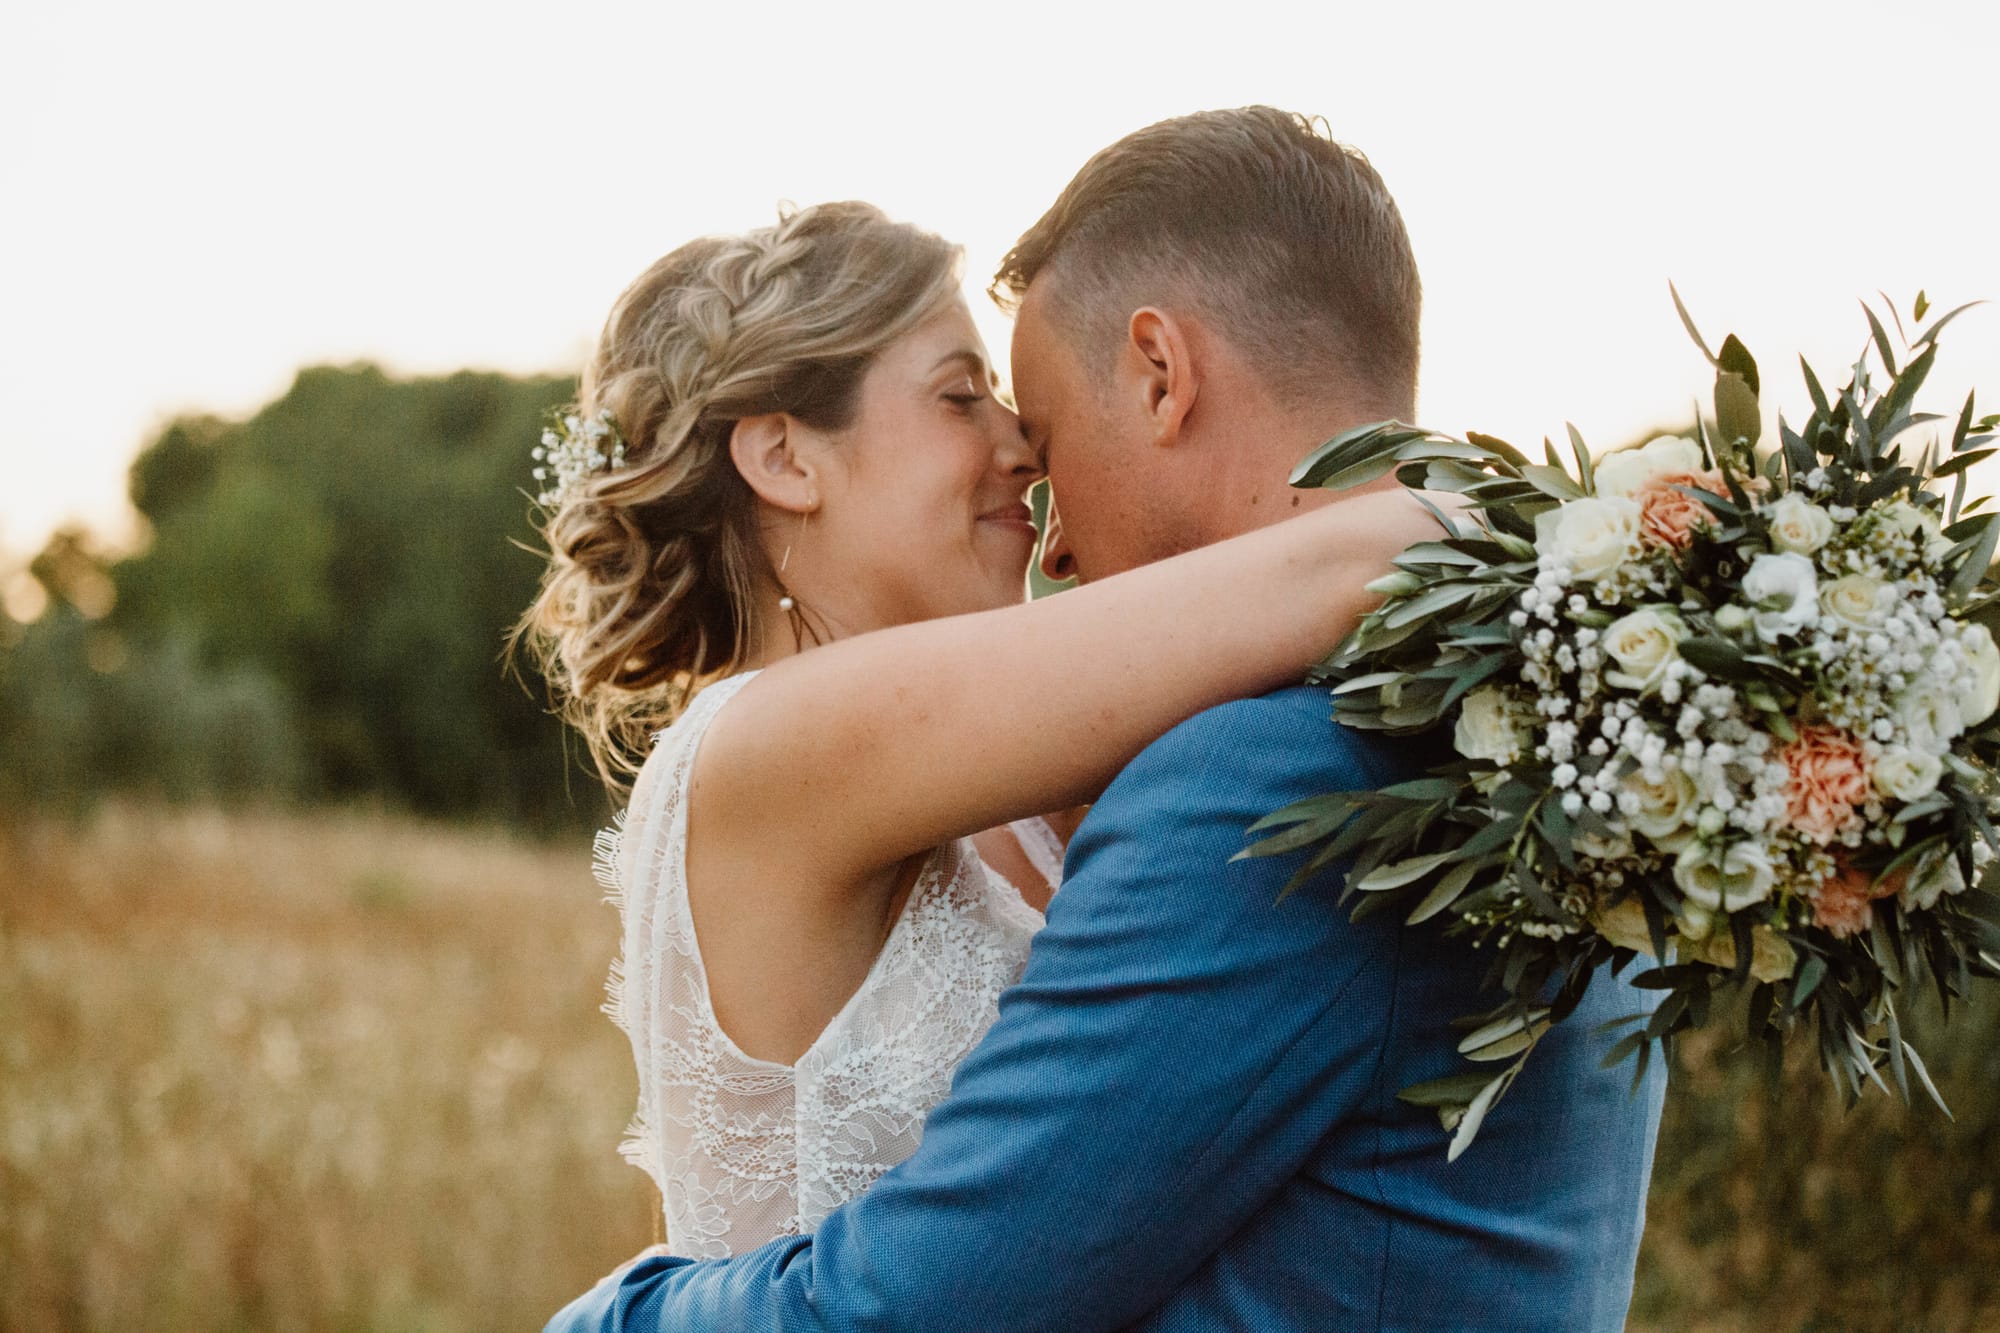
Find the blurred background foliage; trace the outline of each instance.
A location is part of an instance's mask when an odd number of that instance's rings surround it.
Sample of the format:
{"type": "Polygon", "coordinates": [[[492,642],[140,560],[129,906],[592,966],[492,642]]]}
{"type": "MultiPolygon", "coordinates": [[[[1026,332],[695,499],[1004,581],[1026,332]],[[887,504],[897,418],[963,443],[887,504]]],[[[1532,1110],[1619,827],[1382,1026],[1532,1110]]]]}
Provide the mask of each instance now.
{"type": "Polygon", "coordinates": [[[40,605],[30,624],[10,626],[0,665],[0,798],[73,807],[110,794],[148,793],[170,799],[376,800],[425,815],[497,817],[543,829],[588,823],[604,812],[596,784],[567,780],[562,729],[547,715],[533,671],[517,680],[501,670],[502,641],[539,578],[525,484],[542,413],[573,393],[573,381],[470,372],[404,381],[360,365],[305,369],[283,396],[245,422],[193,416],[170,423],[132,464],[129,491],[151,534],[144,550],[120,560],[103,559],[86,533],[60,532],[33,561],[10,601],[40,605]]]}
{"type": "MultiPolygon", "coordinates": [[[[143,550],[111,559],[87,532],[62,532],[0,589],[0,1065],[0,1330],[117,1328],[458,1329],[530,1326],[650,1239],[651,1189],[614,1152],[632,1101],[630,1052],[597,1007],[616,924],[589,877],[586,831],[608,815],[607,800],[543,708],[540,681],[503,671],[502,642],[540,574],[524,488],[542,413],[571,394],[571,380],[472,373],[405,381],[364,365],[306,369],[283,396],[245,422],[193,416],[167,426],[132,466],[131,493],[151,532],[143,550]]],[[[1661,1331],[2000,1328],[2000,997],[1982,992],[1948,1029],[1919,1001],[1907,1022],[1957,1118],[1875,1096],[1845,1111],[1801,1043],[1775,1095],[1721,1026],[1677,1050],[1631,1324],[1661,1331]]]]}

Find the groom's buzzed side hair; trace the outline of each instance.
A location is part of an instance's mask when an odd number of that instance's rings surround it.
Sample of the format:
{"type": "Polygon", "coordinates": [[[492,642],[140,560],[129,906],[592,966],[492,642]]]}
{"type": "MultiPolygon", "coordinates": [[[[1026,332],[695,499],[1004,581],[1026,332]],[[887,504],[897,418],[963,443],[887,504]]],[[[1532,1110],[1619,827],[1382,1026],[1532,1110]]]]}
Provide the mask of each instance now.
{"type": "Polygon", "coordinates": [[[1087,358],[1108,358],[1132,309],[1145,304],[1184,302],[1211,320],[1267,373],[1269,387],[1289,402],[1314,402],[1338,392],[1397,416],[1413,410],[1418,369],[1421,284],[1401,215],[1378,173],[1360,152],[1332,140],[1323,120],[1261,106],[1176,117],[1136,131],[1094,155],[1003,261],[989,291],[1003,307],[1016,307],[1038,274],[1060,276],[1055,315],[1080,342],[1087,358]]]}

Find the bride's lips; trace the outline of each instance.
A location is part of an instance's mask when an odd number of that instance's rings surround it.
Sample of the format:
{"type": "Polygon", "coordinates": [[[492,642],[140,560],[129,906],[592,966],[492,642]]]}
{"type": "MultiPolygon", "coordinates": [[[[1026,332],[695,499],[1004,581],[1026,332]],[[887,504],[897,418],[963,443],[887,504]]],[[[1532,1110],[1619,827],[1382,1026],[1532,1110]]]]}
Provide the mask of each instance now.
{"type": "Polygon", "coordinates": [[[1037,536],[1029,506],[1024,503],[1016,503],[979,515],[979,522],[1021,532],[1032,540],[1037,536]]]}

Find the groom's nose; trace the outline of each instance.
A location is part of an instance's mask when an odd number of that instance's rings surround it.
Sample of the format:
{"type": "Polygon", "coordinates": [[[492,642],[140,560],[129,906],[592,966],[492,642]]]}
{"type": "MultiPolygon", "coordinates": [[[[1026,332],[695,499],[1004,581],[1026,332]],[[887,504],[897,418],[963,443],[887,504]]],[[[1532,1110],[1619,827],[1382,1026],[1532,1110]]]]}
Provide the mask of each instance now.
{"type": "Polygon", "coordinates": [[[1057,508],[1052,497],[1050,502],[1040,557],[1040,569],[1044,576],[1051,581],[1061,582],[1075,577],[1077,571],[1074,557],[1067,543],[1057,508]]]}

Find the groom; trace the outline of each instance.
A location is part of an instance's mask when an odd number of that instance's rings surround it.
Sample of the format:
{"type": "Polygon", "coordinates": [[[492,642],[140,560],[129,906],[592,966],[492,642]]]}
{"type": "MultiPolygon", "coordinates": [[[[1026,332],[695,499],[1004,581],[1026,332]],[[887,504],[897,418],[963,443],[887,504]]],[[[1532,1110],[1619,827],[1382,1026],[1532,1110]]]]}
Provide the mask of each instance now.
{"type": "MultiPolygon", "coordinates": [[[[780,1240],[727,1260],[647,1259],[559,1314],[549,1329],[1070,1331],[1075,1330],[1591,1330],[1623,1327],[1663,1089],[1658,1061],[1635,1097],[1625,1070],[1602,1072],[1600,1022],[1648,1007],[1637,990],[1601,974],[1576,1014],[1549,1034],[1465,1156],[1448,1165],[1436,1115],[1396,1100],[1398,1089],[1463,1068],[1449,1020],[1493,1003],[1477,989],[1488,959],[1426,928],[1347,920],[1334,875],[1277,903],[1293,865],[1281,858],[1231,862],[1253,820],[1304,795],[1398,782],[1416,771],[1408,747],[1330,725],[1324,691],[1299,688],[1201,713],[1144,751],[1105,793],[1081,827],[1024,976],[930,1118],[919,1151],[806,1237],[780,1240]]],[[[1045,455],[1063,526],[1043,557],[1049,572],[1094,579],[1268,523],[1328,497],[1288,491],[1287,469],[1319,441],[1362,421],[1414,417],[1420,284],[1398,211],[1372,167],[1295,115],[1253,108],[1188,116],[1145,128],[1094,156],[1007,258],[994,291],[1018,306],[1012,365],[1023,426],[1045,455]]]]}

